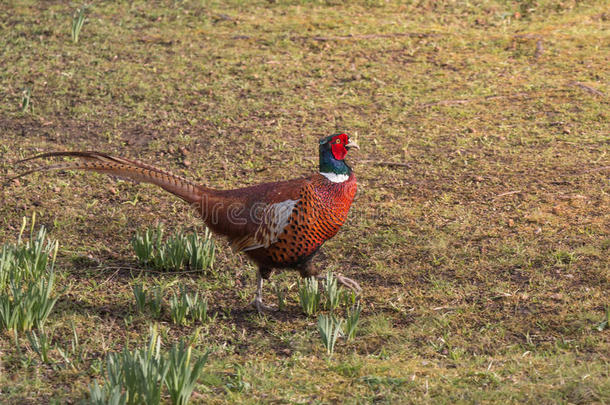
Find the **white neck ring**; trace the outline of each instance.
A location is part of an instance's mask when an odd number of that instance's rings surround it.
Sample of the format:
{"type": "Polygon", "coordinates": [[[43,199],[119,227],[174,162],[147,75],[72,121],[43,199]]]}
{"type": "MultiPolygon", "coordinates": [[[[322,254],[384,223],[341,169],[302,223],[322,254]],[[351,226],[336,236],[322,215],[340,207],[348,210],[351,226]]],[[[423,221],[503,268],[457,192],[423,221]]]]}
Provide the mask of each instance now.
{"type": "Polygon", "coordinates": [[[347,174],[341,174],[331,173],[333,172],[328,173],[320,172],[320,174],[327,178],[330,181],[334,183],[341,183],[347,181],[349,177],[347,174]]]}

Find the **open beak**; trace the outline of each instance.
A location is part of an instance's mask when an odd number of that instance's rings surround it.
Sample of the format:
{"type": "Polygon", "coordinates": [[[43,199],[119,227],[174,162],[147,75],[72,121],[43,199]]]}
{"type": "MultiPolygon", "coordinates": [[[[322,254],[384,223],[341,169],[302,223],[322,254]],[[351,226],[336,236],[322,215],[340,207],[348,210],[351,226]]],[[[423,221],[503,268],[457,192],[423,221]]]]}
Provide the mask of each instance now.
{"type": "Polygon", "coordinates": [[[351,148],[358,149],[358,150],[360,149],[358,145],[355,141],[350,141],[344,146],[349,150],[351,148]]]}

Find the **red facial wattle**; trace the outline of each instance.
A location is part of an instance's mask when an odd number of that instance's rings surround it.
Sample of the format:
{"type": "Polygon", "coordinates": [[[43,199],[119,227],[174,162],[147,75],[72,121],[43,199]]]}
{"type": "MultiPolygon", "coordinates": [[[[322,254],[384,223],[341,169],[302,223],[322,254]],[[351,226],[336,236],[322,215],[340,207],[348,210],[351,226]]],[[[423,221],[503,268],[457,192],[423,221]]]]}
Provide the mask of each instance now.
{"type": "Polygon", "coordinates": [[[345,146],[348,142],[348,137],[346,134],[342,134],[335,137],[331,140],[331,150],[334,157],[338,160],[343,160],[347,154],[347,150],[345,146]]]}

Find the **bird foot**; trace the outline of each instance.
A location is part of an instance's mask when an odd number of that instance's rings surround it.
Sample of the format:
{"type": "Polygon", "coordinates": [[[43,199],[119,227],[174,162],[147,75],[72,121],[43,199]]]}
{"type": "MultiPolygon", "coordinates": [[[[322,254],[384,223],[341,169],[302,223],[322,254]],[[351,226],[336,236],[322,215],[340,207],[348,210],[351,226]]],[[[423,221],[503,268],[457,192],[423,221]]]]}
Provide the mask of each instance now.
{"type": "Polygon", "coordinates": [[[257,296],[256,296],[252,302],[248,305],[255,307],[257,310],[259,314],[263,314],[265,311],[272,312],[277,311],[277,309],[271,306],[265,305],[262,301],[261,297],[257,296]]]}
{"type": "Polygon", "coordinates": [[[355,281],[349,278],[343,276],[339,274],[335,274],[337,281],[349,289],[359,294],[362,290],[358,283],[355,281]]]}

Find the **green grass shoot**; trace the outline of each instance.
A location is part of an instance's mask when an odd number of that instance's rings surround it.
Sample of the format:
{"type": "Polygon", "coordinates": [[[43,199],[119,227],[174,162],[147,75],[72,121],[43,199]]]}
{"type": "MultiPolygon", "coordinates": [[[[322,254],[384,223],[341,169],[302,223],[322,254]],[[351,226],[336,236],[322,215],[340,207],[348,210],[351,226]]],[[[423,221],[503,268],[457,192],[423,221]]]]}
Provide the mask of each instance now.
{"type": "Polygon", "coordinates": [[[321,294],[319,290],[318,280],[314,277],[310,277],[299,281],[299,298],[302,310],[307,316],[311,316],[317,312],[318,310],[321,298],[321,294]]]}
{"type": "Polygon", "coordinates": [[[144,265],[151,266],[156,269],[169,271],[190,270],[199,270],[204,271],[213,267],[215,255],[215,245],[210,232],[207,228],[202,237],[194,233],[186,235],[180,231],[164,240],[164,230],[160,224],[155,228],[150,228],[141,233],[137,232],[132,240],[132,246],[139,262],[144,265]]]}
{"type": "Polygon", "coordinates": [[[21,104],[21,113],[26,113],[29,109],[31,112],[31,88],[27,87],[22,91],[21,104]]]}
{"type": "Polygon", "coordinates": [[[317,325],[319,334],[323,344],[326,349],[329,356],[332,356],[334,352],[336,342],[338,338],[342,333],[343,320],[337,320],[334,316],[330,315],[321,315],[318,317],[318,321],[317,325]]]}
{"type": "Polygon", "coordinates": [[[345,335],[347,340],[351,340],[354,339],[358,325],[360,320],[361,308],[359,301],[356,305],[354,305],[347,310],[347,314],[345,324],[345,335]]]}
{"type": "Polygon", "coordinates": [[[325,290],[325,306],[327,310],[332,311],[339,306],[342,294],[342,288],[338,285],[337,280],[331,271],[328,270],[324,286],[325,290]]]}
{"type": "Polygon", "coordinates": [[[73,43],[78,43],[80,37],[80,33],[83,26],[86,18],[85,14],[88,6],[82,6],[76,10],[72,16],[71,35],[73,43]]]}

